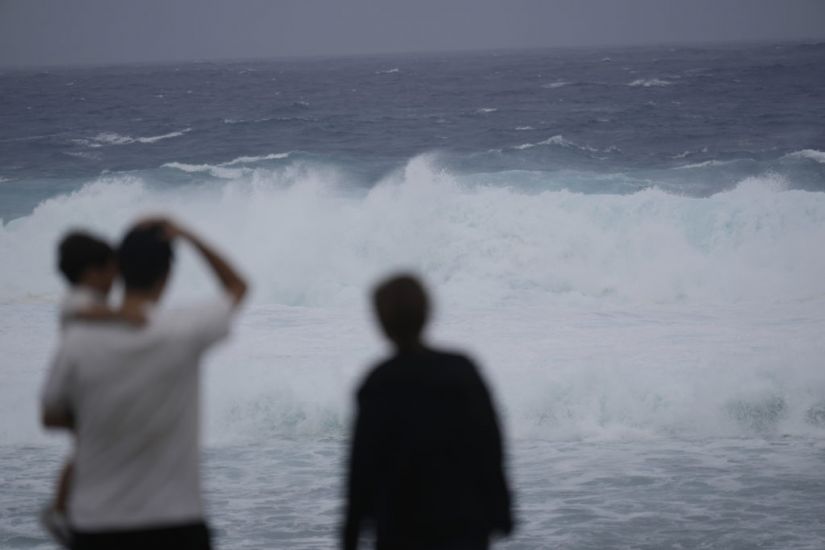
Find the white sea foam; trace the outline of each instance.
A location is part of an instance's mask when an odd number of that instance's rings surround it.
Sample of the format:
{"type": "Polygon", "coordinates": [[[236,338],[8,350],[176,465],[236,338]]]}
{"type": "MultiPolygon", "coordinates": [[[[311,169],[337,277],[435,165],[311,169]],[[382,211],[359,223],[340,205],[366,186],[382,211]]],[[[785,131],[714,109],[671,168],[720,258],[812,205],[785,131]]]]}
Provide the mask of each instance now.
{"type": "MultiPolygon", "coordinates": [[[[702,168],[715,167],[722,166],[738,162],[737,160],[708,160],[702,162],[694,163],[683,165],[676,167],[676,169],[691,169],[702,168]]],[[[678,156],[674,158],[685,158],[678,156]]]]}
{"type": "Polygon", "coordinates": [[[515,146],[514,149],[521,150],[529,149],[544,145],[555,145],[567,147],[573,146],[572,142],[568,141],[561,135],[555,135],[543,141],[532,143],[526,143],[515,146]]]}
{"type": "Polygon", "coordinates": [[[376,74],[393,74],[400,73],[400,69],[398,68],[393,68],[389,69],[376,71],[376,74]]]}
{"type": "Polygon", "coordinates": [[[289,151],[284,153],[275,153],[258,156],[242,156],[226,162],[215,164],[192,164],[176,162],[165,163],[161,167],[174,169],[189,173],[208,173],[215,177],[226,179],[238,178],[250,170],[242,165],[259,163],[264,161],[273,160],[280,160],[288,158],[291,154],[289,151]],[[230,168],[235,166],[242,166],[239,168],[230,168]]]}
{"type": "Polygon", "coordinates": [[[825,152],[817,150],[809,149],[805,149],[788,154],[789,157],[803,158],[815,161],[819,163],[825,164],[825,152]]]}
{"type": "Polygon", "coordinates": [[[244,168],[234,169],[220,165],[202,164],[198,165],[175,162],[162,164],[162,167],[178,170],[189,173],[207,173],[218,178],[231,179],[239,177],[244,173],[244,168]]]}
{"type": "Polygon", "coordinates": [[[524,150],[542,146],[557,146],[576,149],[592,153],[613,153],[621,150],[616,146],[612,145],[604,149],[601,149],[587,145],[578,144],[565,138],[561,135],[554,135],[547,139],[536,143],[525,143],[512,147],[516,150],[524,150]]]}
{"type": "Polygon", "coordinates": [[[88,147],[95,148],[106,146],[123,145],[127,145],[136,143],[145,144],[152,144],[164,140],[182,136],[191,131],[191,127],[182,130],[156,136],[142,137],[133,137],[112,132],[103,132],[98,134],[92,138],[88,139],[85,138],[73,140],[74,142],[88,147]]]}
{"type": "Polygon", "coordinates": [[[569,85],[570,83],[566,81],[556,81],[550,83],[544,84],[543,83],[542,88],[551,89],[556,89],[569,85]]]}
{"type": "Polygon", "coordinates": [[[638,79],[628,83],[628,86],[635,87],[661,87],[673,85],[671,81],[663,80],[656,78],[652,78],[650,79],[638,79]]]}
{"type": "Polygon", "coordinates": [[[219,166],[231,166],[239,164],[248,164],[270,160],[279,160],[288,158],[292,154],[288,151],[283,153],[276,153],[260,156],[242,156],[221,164],[219,166]]]}
{"type": "Polygon", "coordinates": [[[483,107],[476,110],[477,113],[483,114],[492,113],[498,111],[498,108],[487,107],[483,107]]]}
{"type": "Polygon", "coordinates": [[[527,131],[534,130],[534,128],[530,126],[519,126],[514,129],[517,131],[527,131]]]}
{"type": "MultiPolygon", "coordinates": [[[[50,252],[62,231],[82,225],[114,238],[137,216],[166,210],[200,229],[239,262],[254,284],[254,295],[234,342],[210,359],[208,436],[211,441],[255,441],[270,434],[339,434],[347,427],[348,391],[382,348],[364,306],[366,290],[380,275],[403,266],[422,273],[436,290],[438,309],[433,334],[437,341],[466,345],[480,358],[500,400],[511,432],[542,437],[622,439],[672,434],[687,436],[818,432],[816,408],[825,402],[825,374],[820,367],[825,345],[819,336],[825,328],[825,259],[816,248],[825,238],[825,194],[790,190],[776,175],[747,179],[732,190],[704,198],[678,197],[653,188],[631,195],[586,195],[568,192],[520,193],[514,188],[467,185],[422,156],[371,189],[359,192],[338,184],[336,171],[299,163],[245,172],[237,178],[206,186],[158,188],[133,175],[102,177],[76,192],[46,200],[28,216],[0,226],[0,256],[15,261],[0,277],[0,345],[4,357],[0,378],[0,438],[6,441],[38,440],[34,399],[54,336],[54,309],[42,301],[55,300],[60,291],[50,252]]],[[[184,247],[172,289],[172,302],[211,293],[213,282],[184,247]]]]}
{"type": "MultiPolygon", "coordinates": [[[[526,195],[504,187],[466,187],[451,175],[436,168],[426,156],[412,160],[406,169],[358,196],[350,185],[337,187],[338,172],[304,163],[289,163],[277,168],[248,170],[207,165],[178,165],[174,168],[198,172],[222,168],[236,176],[217,186],[157,189],[135,176],[114,175],[100,178],[76,192],[46,200],[30,215],[0,227],[0,257],[14,257],[16,268],[0,278],[0,300],[18,300],[32,294],[53,293],[59,288],[49,269],[39,271],[42,250],[48,250],[61,230],[73,224],[93,223],[110,235],[143,211],[170,210],[219,234],[235,246],[259,279],[273,282],[259,288],[262,298],[288,304],[348,303],[375,274],[393,265],[405,264],[424,269],[466,298],[466,303],[495,303],[531,294],[606,297],[657,302],[762,299],[766,296],[805,298],[825,293],[825,256],[811,255],[805,243],[821,242],[825,235],[825,194],[781,190],[787,185],[778,175],[745,180],[736,189],[706,198],[687,198],[652,189],[629,195],[582,195],[563,191],[526,195]]],[[[567,143],[562,136],[554,136],[549,143],[567,143]]]]}

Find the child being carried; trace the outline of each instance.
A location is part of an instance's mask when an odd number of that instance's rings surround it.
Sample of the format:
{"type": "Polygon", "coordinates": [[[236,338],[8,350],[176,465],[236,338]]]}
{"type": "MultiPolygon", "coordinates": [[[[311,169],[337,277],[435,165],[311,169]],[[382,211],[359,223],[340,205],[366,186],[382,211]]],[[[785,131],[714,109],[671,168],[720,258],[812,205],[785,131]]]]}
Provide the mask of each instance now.
{"type": "MultiPolygon", "coordinates": [[[[60,321],[61,331],[66,330],[72,322],[95,322],[106,321],[123,322],[142,327],[146,319],[139,315],[123,313],[108,306],[108,297],[118,273],[117,259],[114,249],[103,240],[83,232],[71,232],[60,241],[58,252],[58,268],[69,284],[69,289],[60,306],[60,321]]],[[[41,515],[43,525],[56,541],[68,548],[71,543],[71,531],[67,514],[72,475],[72,460],[68,458],[59,475],[54,501],[45,507],[41,515]]]]}

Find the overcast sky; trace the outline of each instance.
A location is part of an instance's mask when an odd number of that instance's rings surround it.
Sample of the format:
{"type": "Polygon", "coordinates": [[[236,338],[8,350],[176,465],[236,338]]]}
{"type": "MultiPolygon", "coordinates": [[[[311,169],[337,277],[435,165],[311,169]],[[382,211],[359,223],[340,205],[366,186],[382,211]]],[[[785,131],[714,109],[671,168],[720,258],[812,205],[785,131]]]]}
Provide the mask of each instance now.
{"type": "Polygon", "coordinates": [[[825,39],[825,0],[0,0],[0,65],[14,66],[279,57],[300,55],[378,53],[538,47],[734,41],[825,39]]]}

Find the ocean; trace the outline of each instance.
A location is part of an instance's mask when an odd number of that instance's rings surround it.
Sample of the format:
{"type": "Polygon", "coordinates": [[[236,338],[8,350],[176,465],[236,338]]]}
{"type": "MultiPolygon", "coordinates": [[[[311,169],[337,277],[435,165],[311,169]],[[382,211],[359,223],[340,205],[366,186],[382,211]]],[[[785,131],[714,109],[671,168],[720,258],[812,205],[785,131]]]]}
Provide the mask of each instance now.
{"type": "MultiPolygon", "coordinates": [[[[59,464],[71,451],[67,435],[46,433],[38,425],[38,392],[57,341],[57,303],[64,289],[55,269],[55,245],[62,232],[81,226],[116,240],[138,216],[166,212],[200,231],[238,262],[255,287],[232,339],[207,358],[204,381],[205,484],[210,518],[219,548],[327,549],[336,547],[352,392],[367,369],[387,351],[370,316],[368,290],[381,277],[398,269],[419,272],[433,292],[437,311],[428,336],[435,345],[467,351],[481,364],[502,415],[519,524],[516,534],[495,549],[822,549],[825,538],[825,44],[803,43],[490,52],[0,71],[0,532],[2,549],[51,549],[36,517],[50,497],[59,464]]],[[[185,303],[216,291],[192,252],[182,248],[168,303],[185,303]]]]}

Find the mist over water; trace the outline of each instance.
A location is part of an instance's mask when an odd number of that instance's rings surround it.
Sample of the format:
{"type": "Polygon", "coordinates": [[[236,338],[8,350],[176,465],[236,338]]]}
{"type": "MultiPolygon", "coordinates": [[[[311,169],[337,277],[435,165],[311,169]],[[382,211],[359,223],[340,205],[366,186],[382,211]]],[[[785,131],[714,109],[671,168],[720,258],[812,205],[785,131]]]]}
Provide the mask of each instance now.
{"type": "MultiPolygon", "coordinates": [[[[420,272],[435,294],[437,309],[430,336],[437,345],[468,350],[482,365],[504,416],[526,528],[508,548],[645,547],[638,533],[650,532],[650,547],[817,548],[825,538],[821,530],[803,528],[825,489],[819,482],[825,424],[825,372],[821,367],[825,321],[825,146],[820,44],[744,48],[542,52],[486,56],[320,60],[306,63],[216,64],[0,74],[0,84],[17,92],[1,112],[12,123],[0,128],[0,255],[7,265],[0,278],[0,460],[10,472],[24,467],[28,448],[45,464],[59,451],[37,426],[37,392],[57,338],[56,303],[64,289],[54,270],[54,243],[70,227],[88,227],[115,241],[138,215],[169,211],[226,250],[251,278],[255,290],[231,342],[209,357],[205,378],[205,438],[210,449],[211,495],[236,507],[217,506],[218,523],[231,547],[328,547],[337,498],[334,466],[350,421],[352,391],[367,367],[386,351],[372,323],[366,292],[379,277],[401,268],[420,272]],[[299,526],[290,533],[235,527],[262,514],[299,526]],[[300,523],[296,510],[317,505],[324,528],[300,523]],[[771,495],[773,507],[747,512],[754,495],[771,495]],[[311,480],[318,500],[310,503],[295,479],[311,480]],[[277,502],[262,487],[269,483],[282,489],[277,502]],[[284,475],[269,472],[274,460],[284,475]]],[[[182,247],[168,302],[180,303],[210,295],[214,285],[191,252],[182,247]]],[[[0,521],[0,546],[40,547],[25,511],[15,510],[16,523],[0,521]]],[[[36,501],[19,476],[12,478],[22,499],[36,501]]],[[[36,482],[41,499],[49,491],[45,473],[36,482]]]]}

